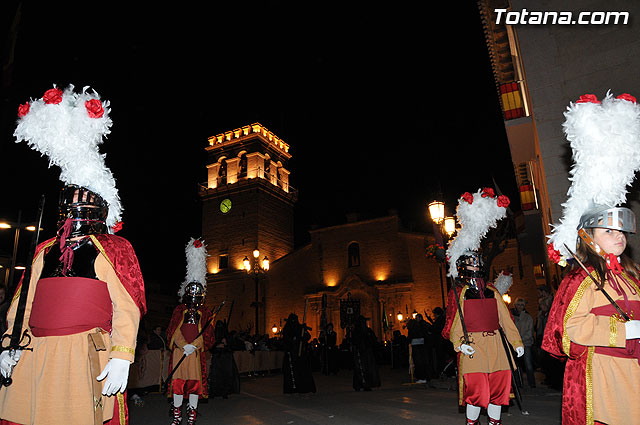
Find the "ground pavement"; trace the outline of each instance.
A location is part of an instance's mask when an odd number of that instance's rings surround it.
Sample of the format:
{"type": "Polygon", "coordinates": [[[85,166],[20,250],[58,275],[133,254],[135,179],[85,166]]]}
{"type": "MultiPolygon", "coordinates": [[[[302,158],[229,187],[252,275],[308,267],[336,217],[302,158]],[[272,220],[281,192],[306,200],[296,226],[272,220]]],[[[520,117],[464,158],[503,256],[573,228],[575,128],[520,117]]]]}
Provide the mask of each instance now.
{"type": "MultiPolygon", "coordinates": [[[[431,386],[410,383],[406,370],[392,369],[388,366],[381,366],[382,387],[369,392],[357,392],[352,389],[352,375],[350,370],[341,370],[337,376],[325,376],[319,373],[313,373],[318,392],[308,395],[282,394],[282,374],[276,373],[259,377],[242,377],[241,394],[231,394],[228,399],[216,398],[200,404],[197,425],[344,425],[410,425],[420,424],[453,425],[465,423],[464,414],[457,406],[457,393],[454,380],[433,381],[431,386]]],[[[561,424],[561,395],[559,391],[539,386],[537,389],[523,389],[523,406],[531,415],[524,416],[515,404],[503,412],[503,425],[546,425],[561,424]]],[[[165,397],[153,393],[144,395],[144,405],[140,407],[130,403],[130,425],[157,425],[170,424],[169,405],[165,397]]],[[[484,411],[480,418],[483,425],[488,422],[484,411]]]]}

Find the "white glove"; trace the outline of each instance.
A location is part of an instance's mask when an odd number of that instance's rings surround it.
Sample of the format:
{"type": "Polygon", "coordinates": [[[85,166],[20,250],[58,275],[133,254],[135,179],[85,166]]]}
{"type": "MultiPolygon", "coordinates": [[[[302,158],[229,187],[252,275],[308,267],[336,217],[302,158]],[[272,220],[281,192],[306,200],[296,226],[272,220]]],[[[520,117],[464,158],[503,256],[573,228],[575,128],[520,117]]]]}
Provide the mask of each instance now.
{"type": "Polygon", "coordinates": [[[124,393],[127,386],[130,363],[126,360],[117,358],[111,358],[108,362],[100,375],[95,380],[100,381],[106,377],[103,387],[102,394],[106,396],[110,396],[120,392],[124,393]]]}
{"type": "Polygon", "coordinates": [[[22,350],[5,350],[0,353],[0,372],[4,378],[8,378],[11,376],[12,370],[15,365],[16,365],[18,360],[20,359],[22,350]]]}
{"type": "Polygon", "coordinates": [[[524,348],[522,347],[517,347],[515,350],[518,358],[524,355],[524,348]]]}
{"type": "Polygon", "coordinates": [[[469,356],[474,354],[475,353],[475,349],[469,345],[465,344],[462,344],[459,348],[460,351],[464,354],[469,355],[469,356]]]}
{"type": "Polygon", "coordinates": [[[633,320],[625,322],[626,339],[635,339],[640,338],[640,320],[633,320]]]}
{"type": "Polygon", "coordinates": [[[185,355],[188,356],[197,350],[197,347],[194,345],[190,344],[186,344],[183,348],[185,355]]]}

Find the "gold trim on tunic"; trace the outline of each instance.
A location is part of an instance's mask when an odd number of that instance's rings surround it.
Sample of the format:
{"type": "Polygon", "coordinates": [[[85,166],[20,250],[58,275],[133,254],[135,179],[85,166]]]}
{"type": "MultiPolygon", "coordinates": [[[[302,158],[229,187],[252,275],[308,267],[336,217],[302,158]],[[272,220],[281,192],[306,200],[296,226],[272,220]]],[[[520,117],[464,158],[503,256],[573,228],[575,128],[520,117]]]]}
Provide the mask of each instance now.
{"type": "Polygon", "coordinates": [[[563,350],[567,356],[570,356],[570,339],[567,330],[567,322],[573,315],[577,309],[580,302],[585,292],[590,285],[595,282],[594,278],[591,276],[595,276],[595,269],[592,273],[583,280],[568,306],[563,320],[563,327],[562,344],[563,350]]]}
{"type": "Polygon", "coordinates": [[[611,315],[609,319],[609,328],[610,332],[609,341],[609,347],[616,347],[617,345],[617,327],[618,319],[615,315],[611,315]]]}
{"type": "Polygon", "coordinates": [[[594,417],[593,394],[593,366],[592,364],[595,347],[593,346],[589,346],[587,351],[586,368],[585,372],[586,390],[586,425],[594,425],[594,417]]]}
{"type": "Polygon", "coordinates": [[[113,346],[112,345],[111,352],[117,351],[115,352],[122,352],[134,355],[135,357],[135,349],[131,348],[132,347],[120,346],[113,346]]]}

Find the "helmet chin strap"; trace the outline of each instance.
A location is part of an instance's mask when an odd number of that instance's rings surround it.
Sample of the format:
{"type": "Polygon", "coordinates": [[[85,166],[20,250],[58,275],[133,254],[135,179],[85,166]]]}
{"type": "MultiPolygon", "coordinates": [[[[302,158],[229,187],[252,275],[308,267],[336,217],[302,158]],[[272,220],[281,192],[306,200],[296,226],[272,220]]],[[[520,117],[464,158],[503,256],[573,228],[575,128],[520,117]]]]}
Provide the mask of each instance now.
{"type": "Polygon", "coordinates": [[[578,234],[581,239],[591,247],[594,252],[604,259],[608,269],[617,274],[622,273],[622,268],[619,262],[618,256],[608,253],[597,244],[590,235],[586,232],[584,228],[578,229],[578,234]]]}

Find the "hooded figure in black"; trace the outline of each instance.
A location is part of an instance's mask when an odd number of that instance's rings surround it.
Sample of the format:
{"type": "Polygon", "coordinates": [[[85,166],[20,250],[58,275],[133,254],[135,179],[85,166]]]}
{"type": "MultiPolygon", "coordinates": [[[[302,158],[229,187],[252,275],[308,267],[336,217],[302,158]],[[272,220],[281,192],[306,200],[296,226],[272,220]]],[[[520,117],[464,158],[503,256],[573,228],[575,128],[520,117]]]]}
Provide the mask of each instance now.
{"type": "Polygon", "coordinates": [[[229,336],[226,323],[218,319],[215,326],[215,344],[211,351],[211,368],[209,376],[209,396],[212,397],[220,396],[226,399],[230,393],[240,393],[240,381],[239,374],[230,345],[229,336]]]}
{"type": "Polygon", "coordinates": [[[408,338],[411,349],[414,368],[414,376],[417,383],[426,383],[430,378],[429,368],[430,366],[429,362],[430,338],[431,331],[427,322],[423,319],[421,314],[417,314],[415,318],[409,321],[407,326],[408,330],[408,338]]]}
{"type": "Polygon", "coordinates": [[[337,374],[339,369],[339,365],[337,341],[337,333],[334,331],[332,323],[328,323],[325,331],[321,332],[319,337],[319,341],[322,347],[322,372],[324,375],[337,374]]]}
{"type": "Polygon", "coordinates": [[[366,320],[363,316],[359,316],[355,323],[352,333],[352,349],[354,365],[353,366],[353,389],[359,392],[362,388],[365,391],[369,391],[374,387],[379,387],[381,384],[379,373],[374,354],[374,350],[377,340],[374,333],[366,324],[366,320]]]}
{"type": "Polygon", "coordinates": [[[311,329],[304,324],[300,324],[296,314],[291,313],[286,320],[286,323],[282,330],[283,340],[283,346],[285,353],[283,361],[283,391],[285,394],[292,393],[316,393],[316,388],[311,369],[311,365],[310,348],[308,342],[312,336],[307,331],[311,329]]]}

